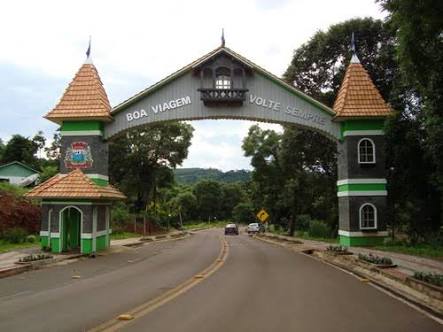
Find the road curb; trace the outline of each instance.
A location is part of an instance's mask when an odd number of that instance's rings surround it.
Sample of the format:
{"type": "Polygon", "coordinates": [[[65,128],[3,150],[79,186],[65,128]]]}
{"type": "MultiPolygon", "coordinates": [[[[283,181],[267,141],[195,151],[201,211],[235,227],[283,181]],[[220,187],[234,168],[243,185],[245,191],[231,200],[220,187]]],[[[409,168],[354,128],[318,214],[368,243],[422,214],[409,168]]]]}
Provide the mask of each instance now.
{"type": "Polygon", "coordinates": [[[76,255],[72,255],[64,257],[62,256],[58,257],[56,256],[51,259],[38,260],[24,264],[10,266],[0,269],[0,279],[19,274],[27,271],[34,270],[42,269],[56,264],[60,262],[86,256],[88,256],[84,254],[80,254],[76,255]]]}
{"type": "Polygon", "coordinates": [[[32,269],[32,265],[30,264],[25,264],[27,265],[16,266],[12,266],[0,269],[0,278],[3,278],[19,274],[32,269]]]}

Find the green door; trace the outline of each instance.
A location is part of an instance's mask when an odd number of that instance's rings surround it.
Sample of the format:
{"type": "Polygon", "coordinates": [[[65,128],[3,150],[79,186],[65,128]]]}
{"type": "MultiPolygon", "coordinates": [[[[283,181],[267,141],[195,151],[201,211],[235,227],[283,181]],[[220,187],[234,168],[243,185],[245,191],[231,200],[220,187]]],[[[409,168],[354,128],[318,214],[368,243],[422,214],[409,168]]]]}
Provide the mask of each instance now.
{"type": "Polygon", "coordinates": [[[81,213],[77,209],[73,208],[69,208],[64,210],[62,216],[63,220],[62,231],[63,247],[62,251],[68,251],[78,249],[80,246],[80,233],[81,217],[81,213]]]}

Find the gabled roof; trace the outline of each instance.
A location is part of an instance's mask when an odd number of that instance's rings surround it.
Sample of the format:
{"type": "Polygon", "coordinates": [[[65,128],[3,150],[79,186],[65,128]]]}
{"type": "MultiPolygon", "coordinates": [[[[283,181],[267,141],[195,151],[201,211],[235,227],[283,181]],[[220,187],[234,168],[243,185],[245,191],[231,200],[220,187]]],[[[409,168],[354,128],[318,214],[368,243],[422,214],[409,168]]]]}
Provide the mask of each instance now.
{"type": "Polygon", "coordinates": [[[96,120],[111,121],[110,111],[111,107],[106,93],[96,68],[89,59],[81,66],[74,78],[66,89],[62,97],[56,107],[45,116],[45,118],[60,124],[63,120],[96,120]]]}
{"type": "Polygon", "coordinates": [[[14,161],[3,165],[0,165],[0,169],[8,167],[14,165],[18,165],[24,168],[25,168],[30,171],[35,173],[39,173],[39,172],[27,165],[18,161],[14,161]]]}
{"type": "Polygon", "coordinates": [[[100,186],[95,183],[79,169],[76,169],[67,174],[58,174],[32,189],[25,196],[29,198],[50,199],[82,199],[105,200],[121,200],[126,198],[124,194],[123,194],[111,185],[104,186],[100,186]]]}
{"type": "Polygon", "coordinates": [[[391,114],[391,109],[387,103],[385,102],[377,88],[376,88],[369,75],[362,65],[355,56],[346,70],[345,76],[334,104],[333,109],[336,114],[335,119],[346,118],[357,118],[380,117],[385,117],[391,114]]]}
{"type": "Polygon", "coordinates": [[[112,109],[111,113],[117,113],[132,104],[154,92],[175,79],[187,73],[213,58],[223,53],[235,59],[244,65],[254,70],[268,78],[272,81],[291,93],[305,100],[309,103],[319,108],[329,114],[333,115],[334,113],[331,108],[310,97],[284,81],[278,77],[259,66],[237,53],[225,46],[221,46],[217,48],[165,78],[121,103],[112,109]]]}

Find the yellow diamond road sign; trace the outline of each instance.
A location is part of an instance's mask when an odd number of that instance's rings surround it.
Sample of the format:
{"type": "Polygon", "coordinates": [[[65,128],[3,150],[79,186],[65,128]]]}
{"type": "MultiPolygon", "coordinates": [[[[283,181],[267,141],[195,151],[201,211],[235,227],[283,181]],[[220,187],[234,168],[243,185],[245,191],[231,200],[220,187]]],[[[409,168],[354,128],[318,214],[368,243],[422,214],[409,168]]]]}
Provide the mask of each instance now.
{"type": "Polygon", "coordinates": [[[263,209],[262,209],[256,214],[258,215],[256,215],[259,220],[263,223],[269,218],[269,214],[263,209]]]}

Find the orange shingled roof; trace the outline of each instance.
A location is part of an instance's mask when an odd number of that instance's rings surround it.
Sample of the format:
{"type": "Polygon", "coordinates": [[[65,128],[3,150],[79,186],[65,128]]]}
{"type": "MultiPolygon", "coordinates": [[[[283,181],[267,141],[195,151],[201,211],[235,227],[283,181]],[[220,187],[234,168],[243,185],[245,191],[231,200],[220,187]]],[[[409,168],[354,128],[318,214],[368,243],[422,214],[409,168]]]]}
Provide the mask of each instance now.
{"type": "Polygon", "coordinates": [[[56,123],[60,123],[64,120],[78,120],[89,119],[111,121],[110,113],[111,107],[106,93],[96,68],[88,59],[79,70],[72,81],[66,89],[57,106],[44,117],[56,123]]]}
{"type": "Polygon", "coordinates": [[[345,76],[334,104],[333,109],[336,114],[335,118],[362,117],[384,117],[391,114],[391,110],[388,104],[386,103],[373,83],[367,72],[360,62],[354,62],[349,65],[346,71],[345,76]]]}
{"type": "Polygon", "coordinates": [[[79,169],[76,169],[67,174],[58,174],[39,185],[34,188],[25,195],[29,198],[36,198],[73,199],[71,198],[80,199],[111,200],[117,200],[126,199],[125,195],[112,186],[110,185],[104,186],[100,186],[95,183],[79,169]]]}

